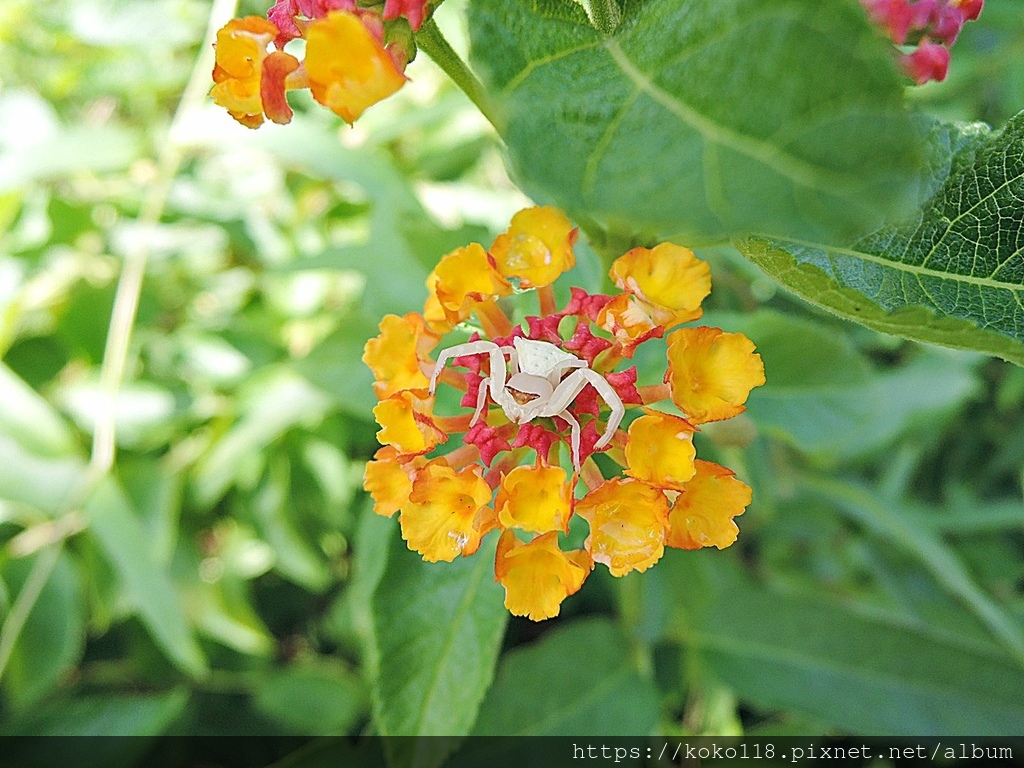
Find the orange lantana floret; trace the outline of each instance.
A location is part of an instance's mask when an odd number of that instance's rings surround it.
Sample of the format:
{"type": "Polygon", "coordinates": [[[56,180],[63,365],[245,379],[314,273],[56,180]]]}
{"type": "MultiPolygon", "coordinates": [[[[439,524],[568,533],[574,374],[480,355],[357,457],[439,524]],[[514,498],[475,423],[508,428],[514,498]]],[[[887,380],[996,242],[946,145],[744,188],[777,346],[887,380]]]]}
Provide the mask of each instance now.
{"type": "Polygon", "coordinates": [[[421,456],[415,456],[405,461],[393,446],[387,445],[377,451],[372,461],[367,462],[364,475],[364,486],[374,500],[374,510],[376,514],[389,517],[394,515],[408,499],[412,490],[413,478],[417,470],[423,466],[425,459],[421,456]]]}
{"type": "Polygon", "coordinates": [[[644,306],[629,294],[623,293],[616,296],[604,306],[598,315],[596,323],[602,329],[610,333],[621,346],[623,357],[631,357],[638,346],[652,338],[659,338],[664,334],[664,328],[653,321],[644,306]]]}
{"type": "Polygon", "coordinates": [[[629,428],[625,452],[628,466],[627,475],[659,487],[674,490],[682,490],[685,483],[691,479],[695,472],[694,464],[695,450],[692,439],[695,428],[684,419],[673,415],[645,408],[645,415],[633,421],[629,428]]]}
{"type": "Polygon", "coordinates": [[[384,47],[380,36],[373,33],[358,15],[336,10],[308,25],[305,34],[307,45],[304,65],[308,76],[310,89],[315,100],[333,111],[351,124],[368,108],[399,90],[406,81],[406,77],[390,54],[384,47]]]}
{"type": "Polygon", "coordinates": [[[235,120],[250,128],[263,124],[265,115],[275,122],[287,124],[293,115],[285,97],[289,77],[299,69],[299,62],[295,57],[283,52],[268,53],[268,46],[280,32],[275,25],[261,17],[250,16],[229,21],[217,34],[215,65],[212,76],[215,84],[210,94],[218,105],[224,107],[235,120]]]}
{"type": "Polygon", "coordinates": [[[564,213],[557,209],[545,206],[525,209],[513,216],[509,230],[496,238],[491,248],[491,253],[499,270],[504,277],[518,280],[520,287],[525,289],[543,287],[551,284],[563,273],[575,265],[575,257],[573,249],[578,233],[564,213]]]}
{"type": "Polygon", "coordinates": [[[613,576],[621,576],[633,570],[644,571],[663,556],[669,512],[669,501],[664,492],[643,482],[631,479],[617,478],[604,482],[577,503],[575,511],[589,523],[591,532],[584,544],[594,561],[605,564],[613,576]]]}
{"type": "Polygon", "coordinates": [[[437,302],[449,323],[455,325],[467,318],[475,305],[487,300],[509,295],[514,291],[511,285],[497,270],[491,258],[480,244],[472,243],[465,247],[457,249],[442,257],[434,271],[433,287],[437,302]]]}
{"type": "Polygon", "coordinates": [[[380,335],[368,341],[362,359],[375,375],[374,389],[379,399],[384,399],[401,390],[427,388],[430,380],[423,371],[422,365],[430,365],[428,354],[437,344],[439,337],[427,328],[423,317],[417,313],[409,313],[404,316],[386,315],[380,323],[380,335]]]}
{"type": "Polygon", "coordinates": [[[566,553],[559,549],[555,532],[544,534],[527,543],[520,542],[511,530],[505,530],[499,539],[495,564],[495,575],[506,591],[505,606],[513,615],[526,616],[535,621],[551,618],[559,614],[561,604],[567,596],[578,591],[592,568],[592,561],[586,552],[577,550],[566,553]]]}
{"type": "Polygon", "coordinates": [[[726,333],[719,328],[703,327],[678,329],[667,337],[669,366],[665,381],[670,384],[673,401],[692,423],[699,424],[731,418],[745,410],[745,403],[751,390],[765,382],[764,369],[760,355],[756,354],[754,344],[742,333],[726,333]]]}
{"type": "Polygon", "coordinates": [[[428,395],[426,390],[402,390],[378,403],[373,410],[374,416],[382,428],[376,433],[380,443],[393,446],[399,453],[413,455],[426,453],[447,439],[447,434],[437,426],[432,417],[433,397],[428,395]]]}
{"type": "Polygon", "coordinates": [[[696,460],[696,475],[688,482],[674,504],[669,516],[670,526],[667,541],[668,546],[686,549],[698,549],[702,547],[714,546],[720,549],[730,546],[736,540],[739,530],[732,518],[744,513],[752,498],[751,488],[735,478],[735,472],[708,461],[696,460]]]}
{"type": "Polygon", "coordinates": [[[647,312],[654,324],[668,328],[697,319],[702,315],[701,302],[711,291],[711,275],[707,263],[697,258],[692,250],[670,243],[663,243],[653,248],[636,248],[629,251],[613,263],[610,273],[612,279],[619,288],[634,295],[647,312]]]}
{"type": "Polygon", "coordinates": [[[567,482],[566,472],[561,467],[541,466],[518,466],[502,478],[495,505],[495,509],[500,523],[504,528],[516,528],[535,533],[546,533],[552,531],[567,531],[569,518],[572,513],[570,493],[572,488],[567,482]]]}
{"type": "Polygon", "coordinates": [[[493,493],[483,478],[479,467],[467,467],[461,470],[453,470],[443,457],[426,463],[417,473],[407,502],[402,505],[400,517],[403,538],[407,541],[409,548],[421,554],[427,562],[450,561],[460,555],[472,555],[479,547],[482,536],[493,527],[493,512],[487,507],[493,493]]]}

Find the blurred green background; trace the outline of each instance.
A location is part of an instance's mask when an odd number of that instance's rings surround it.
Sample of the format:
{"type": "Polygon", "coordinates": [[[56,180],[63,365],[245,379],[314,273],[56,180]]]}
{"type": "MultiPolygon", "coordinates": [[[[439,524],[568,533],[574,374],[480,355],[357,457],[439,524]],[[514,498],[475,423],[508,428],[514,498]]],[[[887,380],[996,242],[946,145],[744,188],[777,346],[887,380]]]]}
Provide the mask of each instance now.
{"type": "MultiPolygon", "coordinates": [[[[505,175],[501,146],[486,122],[422,55],[410,68],[411,84],[350,127],[299,98],[294,124],[247,131],[206,100],[212,56],[203,36],[235,13],[234,4],[201,0],[2,0],[0,24],[0,733],[254,733],[286,735],[379,733],[628,734],[1012,734],[1024,731],[1024,370],[982,356],[916,345],[843,323],[787,295],[731,249],[703,251],[715,279],[706,321],[750,335],[764,358],[769,383],[751,396],[748,414],[700,433],[697,454],[733,467],[755,490],[736,545],[726,552],[670,552],[649,572],[613,580],[602,568],[551,622],[506,620],[485,552],[465,563],[425,566],[398,539],[396,522],[373,516],[361,487],[363,465],[376,449],[371,376],[359,359],[382,314],[417,311],[425,296],[423,279],[442,254],[473,239],[487,244],[527,201],[505,175]],[[110,409],[109,384],[118,378],[117,334],[107,340],[122,268],[143,278],[131,333],[116,410],[110,409]],[[487,587],[461,625],[437,619],[436,602],[479,575],[487,587]],[[111,421],[116,425],[116,457],[109,475],[102,460],[111,421]],[[437,689],[463,665],[465,686],[437,689]]],[[[912,102],[943,119],[1002,123],[1024,105],[1024,17],[1018,0],[991,0],[958,40],[948,81],[913,90],[912,102]]],[[[598,260],[584,244],[577,270],[561,282],[601,288],[598,260]]],[[[464,47],[463,2],[448,0],[438,19],[457,47],[464,47]]],[[[245,2],[237,13],[266,13],[265,4],[245,2]]],[[[654,355],[636,361],[652,371],[665,363],[654,355]]]]}

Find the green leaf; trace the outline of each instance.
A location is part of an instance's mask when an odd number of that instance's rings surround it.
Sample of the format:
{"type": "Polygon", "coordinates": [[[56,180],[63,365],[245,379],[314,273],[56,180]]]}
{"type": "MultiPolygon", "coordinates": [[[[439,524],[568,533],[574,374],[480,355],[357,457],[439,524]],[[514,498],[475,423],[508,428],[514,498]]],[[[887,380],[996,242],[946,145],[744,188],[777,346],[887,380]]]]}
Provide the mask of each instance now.
{"type": "Polygon", "coordinates": [[[372,203],[367,239],[331,250],[319,256],[294,262],[294,269],[325,268],[355,269],[366,275],[367,281],[364,291],[364,304],[379,313],[394,312],[401,314],[420,307],[425,297],[424,281],[429,270],[441,254],[435,254],[431,261],[423,263],[403,235],[403,229],[411,221],[423,221],[426,215],[409,182],[396,168],[388,156],[365,146],[357,150],[341,146],[336,134],[308,121],[296,120],[286,133],[267,132],[256,138],[257,143],[269,150],[282,162],[298,168],[317,178],[325,178],[360,187],[372,203]]]}
{"type": "Polygon", "coordinates": [[[877,498],[868,491],[850,484],[828,479],[809,479],[804,482],[808,488],[825,497],[856,520],[865,524],[884,540],[892,542],[909,552],[925,566],[938,584],[960,601],[978,618],[1024,671],[1024,630],[987,594],[978,586],[956,553],[932,530],[915,524],[915,518],[895,513],[892,500],[877,498]]]}
{"type": "MultiPolygon", "coordinates": [[[[484,543],[475,555],[450,562],[427,563],[394,536],[385,571],[375,591],[372,602],[376,676],[373,691],[375,718],[382,735],[468,735],[486,690],[491,681],[508,614],[503,605],[503,589],[495,583],[493,571],[495,540],[484,543]]],[[[438,743],[439,753],[405,756],[410,765],[437,766],[445,759],[447,745],[438,743]]],[[[412,742],[399,741],[396,745],[416,747],[412,742]]]]}
{"type": "Polygon", "coordinates": [[[342,664],[325,659],[314,661],[304,661],[262,677],[254,692],[254,702],[257,709],[298,735],[326,735],[343,734],[351,728],[364,713],[367,698],[362,681],[342,664]]]}
{"type": "Polygon", "coordinates": [[[45,458],[29,453],[17,441],[0,434],[0,464],[4,469],[0,474],[0,499],[22,503],[46,513],[54,514],[61,510],[80,484],[85,470],[84,462],[75,457],[45,458]]]}
{"type": "Polygon", "coordinates": [[[252,380],[239,398],[243,416],[212,447],[197,465],[195,480],[196,495],[201,504],[210,505],[222,496],[236,479],[244,459],[253,457],[255,451],[264,448],[298,425],[317,423],[327,410],[328,397],[286,366],[267,369],[261,377],[252,380]]]}
{"type": "Polygon", "coordinates": [[[116,170],[126,167],[141,154],[142,144],[138,133],[113,126],[96,127],[76,126],[61,131],[25,146],[10,148],[0,153],[0,193],[34,182],[57,178],[76,172],[116,170]]]}
{"type": "MultiPolygon", "coordinates": [[[[182,713],[188,700],[188,692],[183,689],[176,689],[165,693],[153,694],[108,694],[88,695],[58,703],[43,709],[26,718],[14,732],[20,735],[47,736],[155,736],[163,734],[182,713]]],[[[136,755],[147,747],[147,741],[131,739],[117,739],[99,743],[101,752],[118,747],[116,753],[121,760],[114,762],[98,760],[92,744],[83,753],[81,741],[69,742],[68,764],[80,765],[85,757],[87,765],[130,765],[134,762],[127,759],[128,754],[136,755]],[[122,749],[136,745],[126,753],[122,749]]],[[[60,744],[60,739],[48,739],[46,745],[60,744]]],[[[57,764],[47,760],[46,764],[57,764]]]]}
{"type": "Polygon", "coordinates": [[[5,365],[0,364],[0,435],[6,435],[14,439],[30,452],[44,457],[59,457],[74,452],[74,442],[71,431],[63,420],[47,401],[34,391],[5,365]]]}
{"type": "Polygon", "coordinates": [[[265,478],[249,502],[256,525],[262,537],[272,548],[275,558],[275,569],[285,577],[313,592],[323,592],[331,583],[331,574],[322,554],[308,540],[296,523],[296,506],[288,492],[293,491],[288,464],[283,459],[273,457],[265,478]]]}
{"type": "Polygon", "coordinates": [[[933,165],[931,183],[936,190],[917,215],[902,224],[885,227],[844,248],[830,247],[816,240],[753,237],[738,243],[739,250],[788,288],[809,301],[876,330],[918,340],[984,352],[1024,366],[1024,218],[1021,214],[1021,200],[1024,196],[1024,113],[1019,113],[1000,132],[989,132],[983,125],[939,126],[932,131],[933,165]]]}
{"type": "Polygon", "coordinates": [[[371,410],[378,402],[373,389],[374,375],[361,359],[366,341],[379,333],[378,320],[358,315],[342,322],[339,329],[326,338],[306,356],[295,363],[294,369],[323,391],[329,393],[338,407],[347,413],[365,420],[372,420],[371,410]]]}
{"type": "MultiPolygon", "coordinates": [[[[31,558],[15,559],[2,564],[0,574],[9,585],[14,605],[36,569],[51,570],[10,649],[10,657],[2,678],[4,692],[8,701],[18,710],[28,710],[53,689],[69,669],[79,660],[85,641],[85,620],[79,575],[66,551],[56,552],[52,547],[31,558]]],[[[8,623],[0,623],[0,627],[9,628],[8,623]]],[[[1,637],[7,642],[6,633],[0,633],[1,637]]],[[[14,618],[8,613],[7,620],[14,618]]]]}
{"type": "Polygon", "coordinates": [[[198,676],[207,671],[206,662],[195,640],[172,581],[166,570],[158,565],[144,535],[144,530],[124,493],[115,482],[108,480],[100,484],[85,505],[84,512],[89,524],[89,534],[93,536],[119,576],[132,605],[157,644],[171,661],[188,674],[198,676]]]}
{"type": "Polygon", "coordinates": [[[913,424],[926,418],[933,419],[954,409],[977,390],[977,381],[965,356],[938,350],[924,350],[902,367],[882,373],[876,372],[843,334],[832,331],[819,323],[765,310],[751,315],[708,315],[708,322],[733,331],[741,331],[754,341],[765,365],[766,384],[752,392],[747,411],[760,428],[785,438],[801,451],[847,459],[884,446],[913,424]]]}
{"type": "Polygon", "coordinates": [[[706,667],[747,701],[765,709],[786,709],[815,719],[838,730],[865,735],[938,735],[956,733],[995,735],[1017,732],[1024,721],[1024,673],[1001,648],[888,613],[858,609],[847,602],[830,601],[819,592],[790,594],[750,584],[727,571],[721,553],[669,552],[660,564],[677,588],[676,635],[699,654],[706,667]]]}
{"type": "Polygon", "coordinates": [[[504,116],[502,130],[515,172],[530,195],[559,204],[577,220],[627,235],[666,236],[704,244],[744,230],[798,233],[862,232],[882,222],[892,206],[906,204],[905,193],[920,159],[918,132],[902,105],[902,88],[888,48],[856,3],[839,0],[652,0],[634,4],[610,38],[592,28],[580,6],[568,0],[475,0],[470,17],[474,61],[504,116]]]}
{"type": "Polygon", "coordinates": [[[633,666],[629,647],[623,634],[609,621],[602,619],[580,619],[554,631],[537,642],[514,650],[503,656],[495,681],[482,705],[474,731],[474,735],[509,736],[583,735],[636,736],[652,733],[659,716],[658,693],[652,680],[642,677],[633,666]]]}

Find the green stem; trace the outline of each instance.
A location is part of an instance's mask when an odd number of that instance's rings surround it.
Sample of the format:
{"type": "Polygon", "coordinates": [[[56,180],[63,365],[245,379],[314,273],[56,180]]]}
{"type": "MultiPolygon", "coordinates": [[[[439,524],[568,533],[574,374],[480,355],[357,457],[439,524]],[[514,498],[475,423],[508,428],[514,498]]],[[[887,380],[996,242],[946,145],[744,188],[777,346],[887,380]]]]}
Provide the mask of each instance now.
{"type": "Polygon", "coordinates": [[[502,122],[498,119],[495,108],[482,84],[452,47],[437,26],[432,18],[425,21],[415,37],[418,48],[426,53],[452,80],[469,98],[500,135],[503,130],[502,122]]]}

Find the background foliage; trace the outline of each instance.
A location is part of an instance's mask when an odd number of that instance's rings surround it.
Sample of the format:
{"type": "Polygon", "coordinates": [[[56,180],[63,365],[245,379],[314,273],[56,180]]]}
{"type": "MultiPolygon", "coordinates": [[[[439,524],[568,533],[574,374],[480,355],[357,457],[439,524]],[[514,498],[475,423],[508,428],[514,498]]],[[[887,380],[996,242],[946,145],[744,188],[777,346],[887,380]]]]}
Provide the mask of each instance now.
{"type": "MultiPolygon", "coordinates": [[[[602,82],[609,95],[595,102],[581,86],[578,108],[607,110],[584,121],[596,134],[549,142],[560,65],[518,76],[535,49],[572,43],[552,3],[473,0],[469,16],[478,69],[497,90],[513,173],[528,193],[564,204],[593,233],[571,280],[593,290],[603,285],[600,255],[636,232],[689,235],[713,267],[709,323],[750,335],[764,358],[768,380],[739,422],[698,434],[700,455],[733,466],[755,491],[738,543],[727,552],[668,552],[657,568],[615,580],[599,569],[556,619],[539,625],[507,617],[486,553],[450,565],[422,563],[399,539],[395,522],[372,515],[361,487],[362,465],[376,448],[371,376],[358,359],[382,314],[419,308],[426,274],[444,252],[474,239],[487,243],[527,201],[505,175],[505,150],[487,123],[423,56],[412,65],[410,86],[347,129],[321,110],[301,108],[293,125],[248,132],[208,103],[207,0],[63,0],[45,4],[6,0],[0,14],[0,733],[541,734],[1020,733],[1024,722],[1024,369],[979,354],[917,344],[846,322],[791,295],[725,242],[739,229],[758,232],[739,249],[799,293],[851,315],[850,297],[796,263],[836,267],[835,238],[877,216],[869,191],[902,167],[882,163],[916,128],[894,111],[891,124],[866,122],[848,139],[865,152],[845,165],[807,139],[812,184],[846,175],[833,203],[809,213],[798,187],[764,207],[730,202],[736,178],[771,188],[778,180],[716,134],[642,130],[661,101],[637,97],[613,116],[624,70],[602,82]],[[116,411],[110,409],[110,320],[122,267],[145,275],[116,411]],[[723,169],[717,198],[690,184],[685,165],[697,155],[723,169]],[[118,444],[112,473],[96,458],[113,419],[118,444]],[[526,40],[493,35],[509,18],[526,40]],[[547,13],[542,28],[514,17],[547,13]],[[665,183],[672,194],[654,199],[649,187],[665,183]],[[679,227],[679,207],[701,225],[679,227]],[[589,140],[602,150],[577,163],[589,140]]],[[[1024,104],[1024,43],[1016,0],[992,0],[956,44],[950,78],[903,95],[893,73],[873,63],[859,106],[877,118],[907,98],[930,120],[984,120],[1000,130],[1024,104]]],[[[808,94],[857,47],[885,50],[850,6],[820,20],[827,34],[812,45],[794,45],[785,14],[808,4],[780,2],[751,22],[749,2],[713,3],[726,42],[756,21],[786,56],[768,76],[808,94]]],[[[910,199],[943,201],[942,183],[991,147],[1020,157],[1019,118],[1001,138],[974,127],[951,143],[946,165],[910,199]]],[[[737,76],[730,91],[691,93],[725,121],[744,122],[763,107],[757,82],[737,76]]],[[[966,303],[1012,326],[985,350],[1020,361],[1013,301],[980,288],[966,303]]],[[[651,0],[617,49],[626,54],[663,55],[638,42],[673,4],[651,0]]],[[[671,83],[715,82],[715,67],[758,74],[734,44],[733,60],[694,60],[709,72],[679,71],[671,83]]],[[[448,0],[438,18],[458,47],[467,47],[465,3],[448,0]]],[[[569,75],[608,64],[567,57],[569,75]]],[[[881,280],[872,307],[900,291],[881,280]]],[[[862,240],[859,252],[877,252],[878,233],[862,240]]],[[[921,238],[896,230],[912,255],[921,238]]],[[[879,313],[875,327],[908,334],[879,313]]]]}

